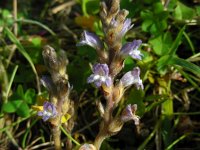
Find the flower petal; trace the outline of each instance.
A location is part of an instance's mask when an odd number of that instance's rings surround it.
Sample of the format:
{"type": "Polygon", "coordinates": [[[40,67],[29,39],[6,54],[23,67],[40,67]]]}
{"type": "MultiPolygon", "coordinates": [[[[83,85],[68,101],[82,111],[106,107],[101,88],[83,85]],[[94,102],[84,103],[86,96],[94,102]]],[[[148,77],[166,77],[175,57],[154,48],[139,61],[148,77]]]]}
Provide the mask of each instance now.
{"type": "Polygon", "coordinates": [[[100,87],[103,83],[104,84],[107,86],[111,86],[112,82],[111,77],[109,75],[109,69],[107,64],[101,64],[99,63],[94,65],[92,70],[93,72],[93,74],[88,77],[87,82],[90,83],[94,83],[96,87],[100,87]]]}
{"type": "Polygon", "coordinates": [[[125,20],[123,26],[123,27],[120,33],[120,36],[123,37],[127,32],[128,31],[133,27],[133,23],[131,26],[131,18],[130,20],[129,18],[125,20]]]}
{"type": "Polygon", "coordinates": [[[76,45],[79,46],[88,45],[96,49],[102,49],[103,47],[103,45],[99,38],[96,34],[88,32],[89,31],[84,31],[82,35],[81,41],[76,45]]]}
{"type": "Polygon", "coordinates": [[[47,121],[48,119],[53,118],[57,115],[57,111],[55,106],[51,103],[49,102],[45,102],[43,105],[43,110],[38,112],[38,116],[41,116],[43,120],[43,121],[47,121]]]}
{"type": "Polygon", "coordinates": [[[143,89],[142,79],[141,81],[140,76],[140,71],[139,67],[135,67],[132,71],[130,71],[125,74],[124,75],[120,80],[121,84],[125,87],[127,87],[133,84],[135,84],[138,90],[139,88],[143,89]]]}
{"type": "Polygon", "coordinates": [[[122,46],[121,51],[120,50],[121,55],[128,56],[126,55],[130,55],[132,58],[140,60],[142,59],[141,57],[142,55],[140,51],[138,49],[142,42],[141,40],[134,40],[133,42],[129,42],[122,46]]]}

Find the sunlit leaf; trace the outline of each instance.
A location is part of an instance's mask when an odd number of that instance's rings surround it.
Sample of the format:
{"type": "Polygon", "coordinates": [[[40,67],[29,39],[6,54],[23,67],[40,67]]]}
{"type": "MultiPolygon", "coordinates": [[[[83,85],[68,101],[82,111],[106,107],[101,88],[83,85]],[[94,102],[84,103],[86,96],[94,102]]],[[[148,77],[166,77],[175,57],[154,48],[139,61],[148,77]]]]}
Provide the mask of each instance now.
{"type": "Polygon", "coordinates": [[[180,2],[178,2],[176,8],[175,7],[174,17],[179,20],[190,19],[192,19],[194,17],[195,13],[194,9],[191,8],[187,6],[180,2]]]}
{"type": "Polygon", "coordinates": [[[172,39],[171,34],[170,32],[166,32],[166,33],[162,35],[162,34],[150,40],[149,41],[150,44],[152,44],[154,52],[158,55],[160,56],[163,55],[167,54],[172,44],[172,39]]]}
{"type": "Polygon", "coordinates": [[[67,113],[67,115],[66,113],[63,117],[62,115],[61,122],[63,123],[67,122],[71,117],[71,115],[67,113]]]}

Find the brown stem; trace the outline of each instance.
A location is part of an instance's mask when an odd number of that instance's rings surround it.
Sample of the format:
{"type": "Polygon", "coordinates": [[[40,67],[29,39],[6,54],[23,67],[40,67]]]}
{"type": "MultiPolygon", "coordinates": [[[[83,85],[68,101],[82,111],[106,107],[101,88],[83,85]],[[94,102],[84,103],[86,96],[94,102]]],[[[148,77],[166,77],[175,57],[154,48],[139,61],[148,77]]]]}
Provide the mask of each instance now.
{"type": "Polygon", "coordinates": [[[96,138],[94,142],[94,146],[95,146],[97,150],[101,150],[100,149],[102,143],[107,137],[105,134],[100,131],[96,138]]]}
{"type": "Polygon", "coordinates": [[[112,120],[113,105],[112,100],[112,95],[111,97],[107,99],[107,103],[103,118],[103,122],[102,120],[100,127],[100,130],[96,138],[95,139],[94,144],[97,150],[99,150],[103,141],[107,138],[108,138],[110,134],[109,135],[108,127],[110,123],[112,120]]]}
{"type": "Polygon", "coordinates": [[[17,0],[13,0],[13,14],[15,22],[14,25],[14,33],[16,37],[18,33],[18,26],[16,21],[17,19],[17,0]]]}
{"type": "Polygon", "coordinates": [[[61,150],[61,142],[60,138],[61,132],[59,126],[53,126],[52,132],[53,130],[53,136],[54,142],[55,150],[61,150]]]}

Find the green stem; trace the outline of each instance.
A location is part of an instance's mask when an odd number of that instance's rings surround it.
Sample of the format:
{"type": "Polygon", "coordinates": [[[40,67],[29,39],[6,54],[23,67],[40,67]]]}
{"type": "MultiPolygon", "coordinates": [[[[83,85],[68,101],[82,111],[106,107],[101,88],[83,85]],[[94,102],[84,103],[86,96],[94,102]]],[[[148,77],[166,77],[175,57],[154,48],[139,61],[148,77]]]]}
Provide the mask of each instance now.
{"type": "Polygon", "coordinates": [[[69,140],[73,141],[75,144],[79,146],[81,144],[77,142],[65,129],[61,126],[60,127],[63,133],[67,136],[69,140]]]}

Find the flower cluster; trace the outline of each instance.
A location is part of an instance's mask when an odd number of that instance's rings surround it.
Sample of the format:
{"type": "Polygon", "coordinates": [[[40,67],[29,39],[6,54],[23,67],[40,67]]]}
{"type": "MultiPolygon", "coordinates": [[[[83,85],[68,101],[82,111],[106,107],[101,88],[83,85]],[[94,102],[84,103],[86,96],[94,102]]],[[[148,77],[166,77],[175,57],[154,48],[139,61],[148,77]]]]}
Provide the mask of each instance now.
{"type": "MultiPolygon", "coordinates": [[[[112,0],[108,2],[110,3],[101,2],[101,6],[100,17],[104,34],[102,41],[95,33],[91,33],[87,31],[84,31],[81,39],[77,46],[87,45],[96,49],[97,54],[98,56],[99,62],[92,66],[92,74],[88,77],[87,82],[92,83],[98,88],[102,90],[106,101],[106,105],[105,107],[102,105],[100,100],[97,102],[100,114],[103,119],[100,129],[99,133],[96,138],[94,144],[97,149],[100,149],[101,144],[104,139],[110,136],[115,134],[120,131],[124,123],[130,120],[134,121],[137,126],[139,123],[139,118],[136,114],[137,106],[136,104],[132,105],[128,105],[122,112],[120,116],[113,116],[113,112],[116,107],[123,96],[125,90],[129,87],[133,85],[138,89],[144,89],[143,83],[140,77],[140,68],[136,67],[124,74],[121,79],[116,79],[124,66],[124,60],[129,56],[135,60],[142,60],[143,55],[139,49],[143,41],[139,40],[135,40],[122,44],[122,39],[125,35],[133,26],[131,19],[127,18],[128,12],[127,10],[120,10],[120,0],[112,0]]],[[[83,146],[84,148],[89,149],[87,148],[83,146]]]]}
{"type": "MultiPolygon", "coordinates": [[[[109,67],[107,64],[103,64],[97,63],[92,67],[93,74],[89,76],[87,82],[90,83],[94,83],[95,86],[99,88],[100,87],[104,84],[109,87],[110,86],[112,85],[112,81],[109,69],[109,67]]],[[[133,42],[128,42],[122,46],[119,53],[118,54],[120,58],[126,58],[126,56],[130,56],[134,59],[141,60],[142,58],[142,53],[138,49],[140,46],[142,42],[141,40],[133,40],[133,42]]],[[[132,71],[127,72],[120,80],[120,81],[124,87],[130,86],[133,84],[135,84],[138,90],[139,89],[143,89],[143,86],[142,81],[140,78],[140,71],[139,67],[135,67],[132,71]]],[[[98,36],[93,33],[89,33],[88,31],[84,31],[82,37],[82,38],[79,44],[76,44],[79,46],[84,45],[88,45],[92,47],[97,49],[101,49],[103,48],[102,43],[98,37],[98,36]]],[[[123,34],[129,30],[132,26],[130,25],[130,21],[125,21],[124,25],[121,32],[123,32],[123,34]]]]}

